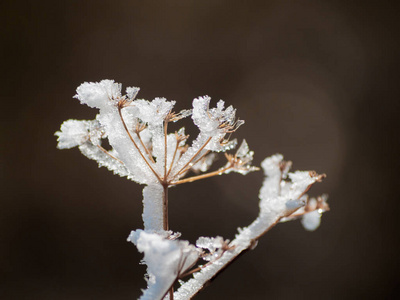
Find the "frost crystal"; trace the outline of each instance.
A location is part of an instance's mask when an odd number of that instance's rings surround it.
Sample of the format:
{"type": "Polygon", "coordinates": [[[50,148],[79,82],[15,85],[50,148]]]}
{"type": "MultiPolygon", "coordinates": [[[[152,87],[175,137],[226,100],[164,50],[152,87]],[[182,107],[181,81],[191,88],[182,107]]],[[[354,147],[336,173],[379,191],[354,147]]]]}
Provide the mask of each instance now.
{"type": "Polygon", "coordinates": [[[157,234],[145,232],[141,230],[135,230],[137,231],[132,231],[127,240],[135,244],[140,252],[144,253],[144,257],[143,261],[146,262],[148,275],[149,276],[147,289],[140,298],[142,300],[162,299],[172,285],[178,277],[195,264],[199,257],[200,252],[186,241],[169,240],[157,234]]]}
{"type": "Polygon", "coordinates": [[[136,98],[140,88],[136,87],[127,87],[125,96],[121,94],[122,85],[111,80],[104,80],[100,82],[86,82],[80,85],[75,96],[81,103],[99,110],[95,120],[67,120],[55,134],[58,138],[58,149],[66,149],[77,147],[86,156],[117,174],[144,185],[143,194],[143,215],[144,230],[132,231],[128,238],[144,256],[143,262],[147,265],[147,288],[139,299],[190,299],[221,271],[237,258],[242,252],[253,249],[261,236],[278,223],[301,218],[301,222],[307,230],[314,230],[319,226],[321,213],[329,210],[326,196],[310,198],[305,194],[312,185],[324,177],[313,172],[303,171],[289,172],[292,163],[283,161],[283,155],[277,154],[265,159],[261,165],[266,177],[259,193],[259,215],[249,226],[239,229],[235,237],[231,242],[220,237],[199,237],[195,246],[186,241],[178,240],[180,234],[169,231],[168,212],[168,188],[178,185],[233,172],[245,175],[259,168],[252,166],[254,152],[250,150],[247,143],[244,139],[235,153],[227,153],[237,147],[237,140],[229,137],[245,122],[236,118],[236,110],[231,106],[226,107],[223,100],[218,101],[215,107],[210,106],[211,98],[206,96],[193,99],[193,108],[174,113],[175,102],[160,97],[150,101],[136,98]],[[200,133],[190,143],[183,127],[175,132],[168,132],[168,124],[190,116],[200,133]],[[227,162],[218,169],[209,172],[218,152],[224,152],[227,162]],[[193,267],[200,257],[207,262],[203,266],[193,267]],[[181,282],[181,287],[174,292],[173,287],[176,282],[181,282]],[[107,138],[110,149],[103,148],[102,143],[107,138]],[[193,276],[188,281],[182,280],[187,276],[193,276]]]}

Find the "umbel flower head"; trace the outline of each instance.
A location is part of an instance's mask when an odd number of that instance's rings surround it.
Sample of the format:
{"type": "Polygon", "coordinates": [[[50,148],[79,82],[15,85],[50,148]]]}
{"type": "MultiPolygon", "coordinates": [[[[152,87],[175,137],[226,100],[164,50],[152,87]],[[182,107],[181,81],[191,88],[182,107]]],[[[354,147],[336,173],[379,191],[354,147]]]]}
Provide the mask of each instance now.
{"type": "Polygon", "coordinates": [[[236,151],[237,141],[229,137],[245,122],[236,118],[236,110],[231,106],[225,107],[224,101],[220,100],[212,108],[210,96],[194,98],[192,108],[178,112],[174,111],[175,101],[169,101],[164,98],[156,98],[151,101],[136,98],[140,89],[136,87],[128,87],[124,95],[121,91],[121,85],[110,79],[99,82],[84,83],[79,86],[75,96],[80,102],[98,110],[95,120],[67,120],[61,126],[61,130],[55,133],[58,138],[58,149],[67,149],[77,147],[86,156],[119,175],[144,185],[143,194],[143,214],[144,230],[133,231],[128,238],[144,255],[144,263],[148,266],[147,287],[140,299],[190,299],[221,271],[238,257],[244,251],[254,248],[260,237],[278,223],[300,218],[304,227],[308,230],[314,230],[319,226],[321,213],[329,210],[326,196],[310,198],[305,194],[313,184],[322,180],[326,176],[307,171],[290,173],[291,162],[285,162],[282,155],[277,154],[265,159],[262,165],[266,177],[260,191],[259,214],[252,224],[240,230],[232,242],[221,237],[200,237],[195,246],[186,241],[178,240],[180,234],[169,231],[168,220],[168,188],[174,186],[218,175],[234,172],[245,175],[260,168],[252,166],[254,152],[250,150],[247,143],[244,139],[236,151]],[[199,130],[198,136],[190,142],[183,127],[175,132],[169,132],[168,124],[190,117],[199,130]],[[214,171],[208,171],[219,151],[225,153],[226,163],[214,171]],[[194,267],[199,258],[207,261],[205,265],[194,267]],[[178,280],[183,285],[174,293],[173,286],[178,280]],[[102,143],[106,138],[111,148],[106,150],[102,143]],[[185,283],[182,279],[188,276],[194,276],[185,283]]]}
{"type": "MultiPolygon", "coordinates": [[[[78,146],[83,153],[87,155],[87,148],[91,149],[90,158],[98,161],[101,166],[112,166],[111,170],[120,175],[125,176],[139,183],[146,184],[158,183],[169,186],[180,184],[182,179],[192,170],[196,172],[206,172],[211,165],[214,157],[211,152],[225,152],[232,149],[236,146],[236,140],[230,140],[225,137],[235,131],[244,121],[235,119],[236,110],[231,106],[224,108],[224,101],[220,100],[215,108],[210,108],[210,96],[200,97],[193,101],[193,108],[176,113],[173,110],[176,101],[169,101],[164,98],[156,98],[150,101],[135,98],[140,88],[128,87],[125,95],[121,95],[121,85],[111,80],[104,80],[98,83],[84,83],[78,87],[75,97],[83,104],[100,109],[95,121],[87,121],[69,120],[63,123],[60,131],[55,133],[58,137],[58,148],[66,149],[78,146]],[[200,133],[190,146],[186,145],[188,138],[185,134],[184,128],[174,133],[167,133],[168,123],[176,121],[191,116],[200,133]],[[111,150],[104,149],[101,145],[101,140],[108,138],[111,150]],[[115,168],[115,161],[120,164],[120,168],[115,168]]],[[[252,153],[248,149],[247,144],[244,140],[241,149],[247,149],[245,153],[227,156],[229,166],[225,167],[220,173],[251,171],[258,169],[250,166],[252,159],[252,153]]]]}

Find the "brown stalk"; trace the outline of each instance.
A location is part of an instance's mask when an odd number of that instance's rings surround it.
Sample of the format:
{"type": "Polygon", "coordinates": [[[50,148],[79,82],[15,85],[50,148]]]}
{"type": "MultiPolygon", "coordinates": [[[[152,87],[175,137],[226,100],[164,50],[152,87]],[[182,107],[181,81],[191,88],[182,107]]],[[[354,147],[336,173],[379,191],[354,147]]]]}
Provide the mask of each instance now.
{"type": "Polygon", "coordinates": [[[177,141],[173,156],[173,158],[172,158],[170,166],[167,174],[166,177],[168,177],[172,169],[173,164],[175,160],[176,154],[179,147],[180,140],[177,137],[177,141]]]}
{"type": "Polygon", "coordinates": [[[192,157],[181,169],[181,170],[177,172],[175,176],[177,176],[181,174],[183,170],[187,169],[186,168],[193,160],[204,148],[210,141],[212,137],[209,137],[207,140],[200,148],[196,153],[196,154],[192,156],[192,157]]]}
{"type": "Polygon", "coordinates": [[[167,117],[164,121],[164,181],[166,181],[167,169],[167,134],[168,120],[167,117]]]}
{"type": "Polygon", "coordinates": [[[168,213],[168,187],[169,187],[168,183],[162,183],[163,189],[163,228],[166,232],[167,231],[169,230],[168,213]]]}
{"type": "Polygon", "coordinates": [[[111,154],[105,149],[101,146],[100,145],[96,145],[100,150],[112,158],[116,160],[120,163],[123,164],[123,162],[117,158],[115,157],[111,154]]]}
{"type": "Polygon", "coordinates": [[[190,177],[185,179],[179,180],[175,182],[170,183],[170,185],[176,185],[184,183],[191,182],[202,179],[208,178],[214,176],[219,175],[234,167],[231,165],[227,166],[229,167],[222,168],[213,172],[208,173],[196,176],[190,177]]]}
{"type": "MultiPolygon", "coordinates": [[[[202,159],[211,151],[209,150],[207,150],[202,156],[193,163],[193,167],[195,165],[202,159]]],[[[185,171],[184,169],[182,173],[184,173],[190,170],[191,167],[186,168],[185,171]]]]}
{"type": "Polygon", "coordinates": [[[162,184],[162,180],[149,163],[134,140],[129,131],[123,118],[120,105],[118,105],[118,110],[120,117],[121,120],[125,130],[135,147],[138,151],[142,158],[149,167],[161,184],[162,184]]]}
{"type": "Polygon", "coordinates": [[[148,155],[149,158],[154,164],[155,162],[150,152],[146,146],[145,145],[141,138],[140,133],[137,129],[135,132],[141,144],[145,151],[148,155]]]}

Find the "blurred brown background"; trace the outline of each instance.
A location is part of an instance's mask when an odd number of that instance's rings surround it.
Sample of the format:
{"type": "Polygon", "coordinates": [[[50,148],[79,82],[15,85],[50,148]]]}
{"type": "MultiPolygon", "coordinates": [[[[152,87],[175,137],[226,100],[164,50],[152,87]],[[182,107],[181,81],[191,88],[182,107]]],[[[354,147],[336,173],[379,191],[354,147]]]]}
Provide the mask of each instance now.
{"type": "MultiPolygon", "coordinates": [[[[398,204],[399,135],[397,130],[399,110],[398,1],[314,1],[1,1],[2,104],[1,133],[0,299],[136,299],[146,285],[143,279],[145,267],[139,264],[142,255],[126,239],[131,229],[142,228],[141,186],[113,175],[81,155],[77,149],[57,151],[55,133],[65,119],[93,119],[96,112],[71,98],[81,82],[114,79],[126,86],[141,86],[139,98],[152,99],[159,95],[177,101],[177,110],[190,107],[193,97],[209,94],[215,102],[221,98],[237,108],[239,117],[247,121],[235,135],[240,140],[245,138],[255,153],[255,164],[259,165],[264,157],[279,152],[294,162],[294,169],[309,169],[327,173],[327,179],[310,191],[311,196],[327,192],[332,211],[324,215],[321,227],[314,233],[304,231],[299,222],[280,224],[262,239],[256,249],[243,256],[199,295],[197,299],[388,299],[399,289],[398,204]]],[[[182,232],[183,238],[194,242],[197,237],[219,235],[232,240],[238,226],[248,226],[258,213],[257,195],[263,178],[261,171],[244,176],[232,174],[177,187],[170,191],[170,224],[173,230],[182,232]]],[[[215,168],[224,163],[222,159],[215,163],[215,168]]]]}

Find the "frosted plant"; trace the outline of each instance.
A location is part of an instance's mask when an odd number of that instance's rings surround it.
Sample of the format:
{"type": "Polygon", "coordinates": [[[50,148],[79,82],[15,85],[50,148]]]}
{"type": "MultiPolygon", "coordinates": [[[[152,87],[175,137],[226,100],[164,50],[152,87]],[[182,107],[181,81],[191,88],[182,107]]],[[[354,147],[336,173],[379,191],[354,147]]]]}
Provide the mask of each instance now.
{"type": "Polygon", "coordinates": [[[77,88],[76,97],[81,103],[100,110],[94,121],[67,120],[61,126],[61,131],[56,132],[59,149],[69,149],[77,146],[84,155],[117,174],[144,185],[143,194],[143,216],[144,230],[132,231],[128,238],[144,255],[143,261],[147,266],[147,288],[139,299],[190,299],[200,291],[206,284],[234,261],[243,252],[253,249],[261,236],[278,223],[301,218],[303,226],[308,230],[314,230],[319,226],[321,214],[329,209],[326,195],[316,198],[310,198],[305,194],[314,183],[322,180],[324,176],[308,171],[290,173],[291,162],[284,162],[282,155],[277,154],[265,159],[261,165],[266,177],[259,194],[259,215],[249,226],[240,229],[232,241],[219,237],[199,237],[195,245],[179,239],[180,233],[170,231],[168,223],[168,188],[177,185],[233,172],[244,175],[259,169],[251,165],[254,153],[250,150],[245,139],[234,153],[227,153],[237,146],[236,139],[230,140],[230,136],[245,122],[236,118],[236,110],[231,106],[226,107],[223,100],[218,101],[216,107],[210,107],[210,98],[206,96],[193,99],[193,109],[173,112],[175,101],[168,101],[164,98],[156,98],[151,101],[135,99],[140,89],[135,87],[127,87],[125,96],[121,94],[121,85],[111,80],[104,80],[97,83],[84,83],[77,88]],[[184,127],[173,133],[168,133],[168,124],[190,116],[200,132],[190,145],[184,127]],[[218,152],[225,152],[226,164],[217,170],[208,172],[218,152]],[[107,139],[112,149],[108,150],[102,146],[102,139],[107,139]],[[174,286],[177,281],[182,285],[174,292],[174,286]],[[199,260],[205,260],[204,265],[198,265],[199,260]]]}

